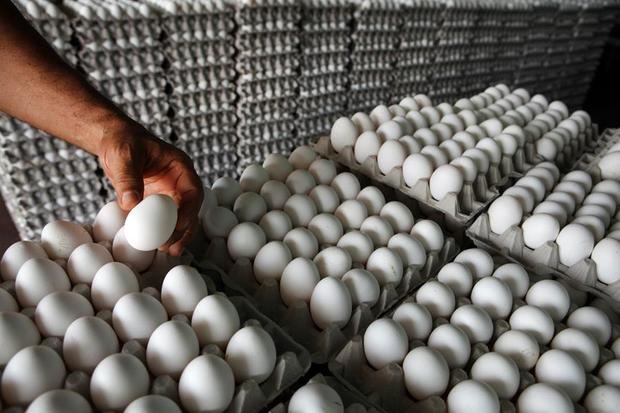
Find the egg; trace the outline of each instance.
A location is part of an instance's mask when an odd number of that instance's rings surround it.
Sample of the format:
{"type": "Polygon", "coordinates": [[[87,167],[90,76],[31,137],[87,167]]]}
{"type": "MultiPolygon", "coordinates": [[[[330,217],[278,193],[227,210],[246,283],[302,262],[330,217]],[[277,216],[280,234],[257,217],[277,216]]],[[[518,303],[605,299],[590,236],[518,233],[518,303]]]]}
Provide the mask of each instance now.
{"type": "Polygon", "coordinates": [[[513,197],[519,201],[524,212],[531,212],[534,207],[535,200],[533,191],[528,188],[516,186],[513,186],[504,191],[503,195],[509,195],[513,197]]]}
{"type": "Polygon", "coordinates": [[[527,304],[538,307],[544,310],[556,321],[560,321],[567,315],[570,305],[570,297],[565,287],[556,280],[541,280],[532,285],[528,291],[525,300],[527,304]]]}
{"type": "Polygon", "coordinates": [[[563,206],[559,203],[552,201],[545,200],[536,206],[532,214],[545,214],[549,215],[553,217],[558,221],[561,226],[565,225],[568,218],[567,212],[563,206]]]}
{"type": "Polygon", "coordinates": [[[263,283],[268,280],[279,280],[285,267],[292,259],[291,253],[288,247],[281,241],[271,241],[264,245],[258,252],[254,260],[253,267],[254,275],[259,283],[263,283]]]}
{"type": "Polygon", "coordinates": [[[68,291],[71,287],[69,279],[62,267],[55,262],[45,258],[32,258],[22,265],[19,270],[15,282],[15,288],[18,301],[24,307],[34,307],[47,295],[56,291],[68,291]]]}
{"type": "Polygon", "coordinates": [[[533,191],[534,197],[537,203],[540,203],[544,199],[546,192],[546,188],[544,182],[539,178],[535,176],[530,175],[526,175],[518,180],[515,185],[531,189],[533,191]]]}
{"type": "Polygon", "coordinates": [[[332,160],[320,158],[312,162],[308,169],[311,174],[314,178],[317,184],[329,185],[334,178],[337,174],[336,165],[332,160]]]}
{"type": "Polygon", "coordinates": [[[504,282],[497,278],[493,277],[486,277],[477,281],[473,287],[471,293],[470,298],[473,304],[477,305],[483,308],[494,320],[507,318],[511,311],[513,302],[511,290],[504,282]]]}
{"type": "Polygon", "coordinates": [[[587,411],[591,412],[608,413],[614,413],[620,403],[620,389],[611,385],[600,385],[591,390],[586,397],[583,404],[587,411]]]}
{"type": "Polygon", "coordinates": [[[240,187],[243,192],[251,192],[258,193],[263,185],[271,178],[267,170],[262,166],[258,164],[249,164],[243,171],[239,179],[239,183],[240,187]]]}
{"type": "Polygon", "coordinates": [[[524,243],[528,248],[534,249],[538,248],[551,241],[555,241],[560,231],[560,225],[558,219],[551,215],[542,213],[536,213],[527,218],[522,224],[522,228],[524,243]]]}
{"type": "Polygon", "coordinates": [[[570,314],[566,322],[569,327],[579,329],[592,335],[602,347],[610,341],[612,327],[611,322],[608,317],[603,311],[596,307],[590,306],[585,306],[577,309],[570,314]]]}
{"type": "MultiPolygon", "coordinates": [[[[341,117],[334,122],[330,133],[330,141],[332,146],[336,152],[341,152],[345,147],[353,145],[359,134],[358,128],[352,120],[345,117],[341,117]]],[[[371,119],[375,119],[376,115],[374,116],[372,111],[370,115],[371,119]]],[[[375,121],[376,124],[380,123],[375,121]]]]}
{"type": "Polygon", "coordinates": [[[137,399],[130,403],[124,411],[124,413],[142,413],[157,412],[178,413],[182,412],[175,402],[168,398],[160,395],[152,394],[150,395],[144,396],[137,399]]]}
{"type": "Polygon", "coordinates": [[[72,252],[67,262],[67,272],[71,280],[75,284],[80,283],[91,284],[95,274],[103,265],[113,261],[113,258],[109,251],[103,245],[92,243],[87,243],[79,246],[72,252]]]}
{"type": "Polygon", "coordinates": [[[236,200],[233,207],[233,211],[240,222],[253,222],[257,223],[267,212],[267,205],[262,196],[254,192],[243,192],[236,200]]]}
{"type": "Polygon", "coordinates": [[[554,334],[554,323],[550,316],[543,310],[537,307],[529,305],[525,305],[518,308],[510,315],[509,322],[511,329],[525,332],[532,335],[539,343],[544,345],[550,342],[554,334]]]}
{"type": "Polygon", "coordinates": [[[214,181],[211,187],[216,196],[219,205],[225,207],[231,207],[238,196],[242,191],[241,187],[238,181],[230,177],[221,177],[214,181]]]}
{"type": "Polygon", "coordinates": [[[536,383],[529,386],[519,395],[517,403],[519,411],[536,413],[540,413],[552,411],[567,413],[574,412],[574,406],[567,394],[556,386],[545,383],[536,383]]]}
{"type": "Polygon", "coordinates": [[[441,149],[448,155],[449,161],[451,161],[461,156],[464,150],[463,146],[459,142],[449,139],[440,144],[439,147],[441,149]]]}
{"type": "Polygon", "coordinates": [[[122,410],[134,400],[146,395],[149,390],[150,378],[146,368],[139,359],[132,355],[124,353],[117,353],[107,357],[98,364],[93,373],[90,382],[90,391],[92,400],[96,408],[103,411],[110,410],[122,410]]]}
{"type": "Polygon", "coordinates": [[[352,266],[352,258],[346,250],[333,246],[324,249],[317,254],[313,260],[318,270],[321,277],[332,277],[340,279],[352,266]]]}
{"type": "Polygon", "coordinates": [[[187,323],[172,320],[165,322],[155,329],[149,339],[146,351],[146,358],[148,367],[151,373],[155,376],[168,375],[175,379],[179,378],[183,370],[191,360],[198,356],[199,352],[199,342],[192,328],[187,323]]]}
{"type": "Polygon", "coordinates": [[[412,236],[406,233],[398,233],[391,237],[388,243],[387,247],[392,250],[397,252],[401,259],[404,267],[412,265],[423,267],[426,261],[426,252],[421,242],[412,236]]]}
{"type": "Polygon", "coordinates": [[[380,216],[387,220],[393,228],[395,233],[401,232],[408,233],[414,225],[414,218],[410,209],[402,203],[398,201],[392,201],[385,204],[380,211],[380,216]]]}
{"type": "Polygon", "coordinates": [[[353,305],[357,306],[361,304],[365,304],[369,307],[373,307],[379,299],[380,293],[380,286],[373,274],[366,270],[359,268],[355,268],[348,271],[343,275],[342,280],[349,290],[353,305]]]}
{"type": "Polygon", "coordinates": [[[136,276],[132,270],[124,264],[117,262],[112,262],[102,266],[95,275],[91,287],[91,298],[93,305],[97,310],[112,309],[118,300],[126,294],[139,291],[139,285],[136,276]]]}
{"type": "Polygon", "coordinates": [[[155,254],[155,250],[145,251],[139,250],[131,246],[126,237],[125,227],[123,227],[116,233],[112,246],[112,254],[115,261],[121,262],[129,266],[138,273],[144,271],[152,264],[155,254]]]}
{"type": "Polygon", "coordinates": [[[316,209],[318,213],[333,213],[339,205],[340,201],[336,192],[331,186],[325,185],[318,185],[310,191],[309,195],[310,199],[315,203],[316,209]]]}
{"type": "Polygon", "coordinates": [[[262,166],[267,171],[270,178],[277,181],[285,181],[286,177],[294,170],[293,166],[289,160],[283,155],[279,154],[270,154],[265,157],[262,166]]]}
{"type": "Polygon", "coordinates": [[[34,345],[19,350],[9,361],[4,368],[1,380],[2,399],[9,405],[27,405],[41,395],[50,390],[59,389],[63,387],[66,374],[65,366],[60,356],[48,346],[34,345]]]}
{"type": "Polygon", "coordinates": [[[617,207],[617,203],[614,197],[608,194],[599,192],[599,193],[594,192],[586,196],[583,203],[584,206],[590,205],[603,207],[605,209],[609,216],[613,216],[615,213],[617,207]]]}
{"type": "Polygon", "coordinates": [[[177,265],[168,271],[163,281],[161,288],[161,301],[168,314],[173,315],[180,314],[191,315],[199,301],[206,296],[208,293],[206,284],[199,272],[193,267],[186,265],[177,265]]]}
{"type": "Polygon", "coordinates": [[[48,258],[47,254],[40,244],[32,241],[19,241],[12,244],[4,253],[0,262],[0,274],[4,281],[15,280],[19,270],[23,264],[32,258],[48,258]]]}
{"type": "Polygon", "coordinates": [[[351,118],[351,119],[358,129],[358,131],[364,132],[369,131],[374,131],[376,128],[376,126],[368,114],[361,112],[356,112],[351,118]]]}
{"type": "Polygon", "coordinates": [[[369,236],[376,248],[384,246],[388,244],[390,238],[394,235],[394,231],[391,225],[385,218],[378,216],[370,216],[361,224],[360,231],[369,236]]]}
{"type": "Polygon", "coordinates": [[[1,288],[0,289],[0,312],[19,312],[19,306],[17,302],[13,296],[7,291],[1,288]]]}
{"type": "Polygon", "coordinates": [[[219,294],[213,294],[202,299],[198,304],[195,309],[191,319],[191,325],[196,333],[201,347],[211,344],[215,344],[224,350],[231,336],[239,329],[240,323],[239,315],[235,306],[226,296],[219,294]]]}
{"type": "Polygon", "coordinates": [[[430,158],[435,169],[441,166],[449,163],[449,159],[446,153],[442,149],[437,146],[428,145],[421,149],[420,153],[426,155],[430,158]]]}
{"type": "Polygon", "coordinates": [[[487,312],[481,308],[475,305],[464,305],[457,308],[452,314],[450,318],[450,323],[458,327],[466,333],[471,343],[488,343],[493,335],[494,326],[491,318],[487,312]]]}
{"type": "Polygon", "coordinates": [[[122,296],[113,307],[112,318],[114,330],[122,341],[137,340],[145,345],[150,336],[156,328],[168,319],[166,311],[163,305],[149,294],[133,292],[122,296]]]}
{"type": "Polygon", "coordinates": [[[204,214],[201,222],[204,233],[210,239],[219,237],[222,238],[226,238],[229,234],[233,227],[239,223],[237,217],[230,209],[222,207],[216,207],[211,209],[210,209],[204,214]]]}
{"type": "Polygon", "coordinates": [[[286,234],[283,241],[287,246],[291,252],[293,258],[302,257],[313,259],[318,252],[319,244],[318,246],[318,241],[311,231],[305,228],[295,228],[286,234]]]}
{"type": "Polygon", "coordinates": [[[579,224],[568,224],[560,231],[556,239],[559,252],[559,259],[561,263],[567,266],[573,265],[585,258],[589,257],[594,247],[594,237],[590,231],[583,225],[579,224]]]}
{"type": "Polygon", "coordinates": [[[428,347],[423,346],[415,348],[408,353],[403,362],[403,368],[405,385],[409,393],[417,400],[423,400],[431,396],[441,396],[446,390],[448,386],[450,377],[448,365],[441,353],[428,347]]]}
{"type": "Polygon", "coordinates": [[[63,341],[63,358],[68,368],[73,371],[83,371],[90,374],[101,361],[108,356],[119,351],[119,342],[115,332],[107,322],[100,318],[92,316],[86,316],[77,319],[70,324],[65,333],[63,341]]]}
{"type": "Polygon", "coordinates": [[[125,235],[130,246],[140,251],[148,251],[156,249],[165,244],[172,235],[175,229],[177,222],[177,206],[175,202],[171,197],[161,194],[154,194],[146,197],[129,212],[125,221],[124,230],[125,235]]]}
{"type": "Polygon", "coordinates": [[[464,297],[469,296],[473,283],[473,277],[470,270],[464,265],[460,263],[451,262],[442,267],[437,275],[437,280],[448,286],[454,293],[456,297],[464,297]]]}
{"type": "Polygon", "coordinates": [[[293,165],[294,169],[308,169],[309,165],[319,156],[310,146],[303,145],[296,148],[289,156],[288,161],[293,165]]]}
{"type": "Polygon", "coordinates": [[[35,321],[39,330],[44,336],[50,337],[63,337],[67,329],[72,322],[77,319],[84,316],[94,316],[94,311],[89,301],[81,295],[74,292],[64,291],[57,291],[49,294],[38,302],[35,312],[35,321]]]}
{"type": "Polygon", "coordinates": [[[420,152],[423,146],[420,140],[409,135],[406,135],[399,138],[399,142],[403,145],[407,154],[418,153],[420,152]]]}
{"type": "Polygon", "coordinates": [[[474,363],[471,368],[471,378],[479,382],[484,383],[492,387],[495,392],[500,398],[509,400],[517,393],[520,383],[520,375],[519,370],[515,362],[510,358],[499,353],[494,352],[490,352],[480,356],[474,363]]]}
{"type": "Polygon", "coordinates": [[[391,317],[403,327],[409,340],[426,340],[431,332],[433,326],[431,314],[425,306],[411,302],[406,302],[398,306],[398,307],[391,317]]]}
{"type": "Polygon", "coordinates": [[[354,150],[354,155],[355,159],[359,164],[363,164],[367,159],[373,156],[377,156],[379,152],[382,145],[383,140],[376,132],[372,131],[368,131],[361,134],[355,143],[354,150]]]}
{"type": "Polygon", "coordinates": [[[444,242],[444,236],[440,226],[435,222],[431,220],[419,220],[412,228],[410,234],[421,242],[427,252],[432,252],[439,251],[443,248],[444,242]]]}
{"type": "Polygon", "coordinates": [[[430,146],[434,146],[439,145],[440,141],[439,137],[435,131],[426,127],[422,128],[419,128],[414,132],[413,137],[422,143],[422,147],[430,146]]]}
{"type": "Polygon", "coordinates": [[[616,387],[620,386],[620,359],[613,359],[608,361],[599,369],[598,374],[599,378],[606,384],[610,384],[616,386],[616,387]]]}
{"type": "Polygon", "coordinates": [[[385,175],[387,175],[394,169],[402,166],[408,154],[403,144],[397,140],[388,140],[382,144],[377,154],[377,164],[380,171],[385,175]]]}
{"type": "Polygon", "coordinates": [[[357,200],[362,202],[366,206],[368,215],[378,215],[383,207],[386,203],[385,197],[381,191],[377,187],[373,186],[368,186],[360,190],[356,198],[357,200]]]}
{"type": "Polygon", "coordinates": [[[368,363],[378,371],[391,363],[401,364],[408,352],[408,340],[406,332],[398,322],[388,318],[381,318],[371,323],[366,330],[363,338],[364,350],[368,363]]]}
{"type": "Polygon", "coordinates": [[[285,212],[277,210],[273,210],[266,213],[260,220],[259,225],[265,233],[267,241],[281,241],[284,237],[292,228],[292,222],[285,212]]]}
{"type": "Polygon", "coordinates": [[[406,118],[414,127],[414,129],[418,130],[429,127],[429,124],[426,118],[416,109],[417,110],[411,110],[406,114],[406,118]]]}
{"type": "Polygon", "coordinates": [[[402,259],[400,257],[397,252],[385,247],[381,247],[373,251],[367,260],[366,269],[373,273],[381,286],[391,283],[396,286],[401,282],[404,272],[402,259]]]}
{"type": "Polygon", "coordinates": [[[62,413],[66,412],[79,413],[92,413],[91,407],[87,400],[81,395],[73,391],[61,389],[57,389],[46,392],[39,396],[28,406],[27,413],[62,413]]]}
{"type": "Polygon", "coordinates": [[[244,222],[235,226],[230,233],[227,242],[228,252],[232,259],[236,260],[240,258],[247,258],[251,259],[255,257],[258,252],[266,242],[266,237],[264,231],[257,224],[250,222],[244,222]]]}
{"type": "Polygon", "coordinates": [[[232,369],[237,383],[241,383],[247,380],[254,380],[259,384],[266,380],[271,374],[275,366],[277,353],[275,345],[272,338],[263,328],[255,326],[248,326],[240,329],[231,337],[226,348],[226,361],[232,369]]]}
{"type": "Polygon", "coordinates": [[[552,349],[557,349],[565,351],[577,359],[582,365],[587,373],[591,371],[597,366],[599,360],[599,349],[598,344],[594,338],[589,334],[581,330],[573,328],[566,328],[558,333],[553,339],[550,345],[552,349]]]}
{"type": "Polygon", "coordinates": [[[368,212],[364,203],[355,199],[343,201],[337,208],[334,213],[334,214],[342,224],[343,228],[347,230],[358,229],[360,228],[363,222],[368,216],[368,212]]]}
{"type": "Polygon", "coordinates": [[[310,172],[306,170],[298,169],[290,173],[287,178],[285,183],[288,188],[292,194],[305,194],[309,193],[312,188],[317,185],[316,181],[310,172]]]}
{"type": "Polygon", "coordinates": [[[80,245],[86,243],[92,242],[92,239],[88,232],[81,226],[72,222],[58,220],[49,223],[44,227],[41,233],[41,244],[47,254],[52,259],[68,259],[72,251],[80,245]]]}
{"type": "Polygon", "coordinates": [[[454,258],[454,262],[461,263],[467,266],[476,280],[486,277],[492,276],[494,266],[493,259],[489,253],[479,248],[471,248],[461,252],[454,258]]]}
{"type": "Polygon", "coordinates": [[[502,234],[510,228],[520,223],[523,216],[523,210],[521,205],[517,199],[509,195],[504,195],[497,198],[490,206],[488,212],[491,231],[497,234],[502,234]]]}
{"type": "Polygon", "coordinates": [[[124,225],[128,213],[120,208],[120,207],[116,201],[112,201],[103,206],[99,211],[96,216],[93,223],[93,238],[95,242],[106,241],[112,241],[115,235],[124,225]]]}
{"type": "Polygon", "coordinates": [[[616,203],[620,203],[620,182],[613,180],[603,180],[598,183],[592,188],[592,194],[597,193],[601,193],[612,196],[616,202],[616,203]]]}
{"type": "Polygon", "coordinates": [[[352,173],[348,172],[342,172],[335,177],[332,181],[330,185],[334,188],[340,200],[343,201],[350,199],[355,199],[360,191],[360,184],[358,179],[352,173]]]}
{"type": "Polygon", "coordinates": [[[455,296],[452,290],[444,284],[438,281],[431,280],[423,284],[418,290],[416,294],[416,302],[426,307],[434,318],[441,317],[448,318],[453,312],[455,308],[456,302],[455,296]]]}
{"type": "Polygon", "coordinates": [[[331,325],[341,328],[345,326],[351,317],[352,309],[352,298],[345,284],[339,279],[332,277],[327,277],[318,282],[312,293],[310,303],[310,308],[312,319],[318,327],[324,330],[331,325]]]}
{"type": "Polygon", "coordinates": [[[280,289],[280,295],[283,301],[287,306],[291,306],[296,302],[301,301],[309,303],[315,286],[320,280],[319,272],[316,266],[312,260],[302,257],[298,257],[289,262],[283,270],[279,285],[280,289]]]}
{"type": "Polygon", "coordinates": [[[576,201],[572,196],[567,193],[563,192],[553,192],[547,196],[546,201],[552,201],[561,205],[565,210],[567,216],[574,213],[576,208],[576,201]]]}
{"type": "Polygon", "coordinates": [[[568,181],[562,181],[555,186],[553,192],[563,192],[569,194],[573,199],[576,204],[581,204],[583,201],[586,195],[584,187],[580,184],[576,182],[568,181]]]}
{"type": "Polygon", "coordinates": [[[311,198],[305,195],[295,194],[287,200],[284,206],[284,210],[290,218],[294,227],[303,227],[307,226],[313,217],[318,213],[315,205],[311,198]]]}
{"type": "Polygon", "coordinates": [[[490,385],[474,380],[464,380],[453,387],[450,391],[447,397],[448,413],[462,413],[474,411],[480,413],[496,413],[500,411],[500,402],[497,395],[490,385]]]}
{"type": "Polygon", "coordinates": [[[233,398],[235,389],[235,380],[232,369],[226,361],[214,355],[206,354],[196,358],[189,363],[184,370],[179,381],[179,397],[184,409],[190,412],[201,412],[205,411],[216,412],[224,412],[230,404],[233,398]]]}
{"type": "Polygon", "coordinates": [[[552,384],[563,390],[575,402],[581,398],[585,390],[586,379],[584,370],[580,362],[567,352],[561,350],[551,349],[542,354],[538,360],[535,367],[535,374],[538,382],[552,384]],[[557,369],[559,365],[562,369],[557,369]]]}
{"type": "Polygon", "coordinates": [[[269,180],[263,185],[260,190],[260,195],[266,203],[268,210],[275,210],[282,209],[285,203],[291,195],[290,191],[286,185],[282,182],[273,180],[269,180]]]}
{"type": "Polygon", "coordinates": [[[368,258],[374,249],[373,241],[368,235],[360,231],[352,230],[341,236],[337,242],[336,246],[343,249],[348,252],[352,259],[352,263],[364,264],[367,262],[368,258]]]}
{"type": "Polygon", "coordinates": [[[493,346],[493,351],[504,355],[511,358],[521,370],[529,370],[534,367],[539,357],[540,351],[539,344],[533,336],[524,331],[516,330],[508,330],[499,336],[496,340],[493,346]]]}
{"type": "Polygon", "coordinates": [[[342,400],[336,391],[326,384],[316,382],[310,383],[303,386],[296,391],[291,398],[288,404],[288,412],[296,412],[313,411],[327,413],[344,413],[344,405],[342,400]]]}
{"type": "Polygon", "coordinates": [[[596,272],[598,280],[607,284],[610,284],[620,280],[620,270],[617,265],[617,258],[620,254],[620,242],[612,238],[604,238],[596,244],[592,252],[591,257],[596,264],[596,272]]]}
{"type": "Polygon", "coordinates": [[[41,337],[37,328],[32,320],[26,316],[20,313],[6,312],[0,312],[0,366],[5,366],[13,356],[21,350],[27,347],[37,345],[41,341],[41,337]]]}
{"type": "Polygon", "coordinates": [[[403,179],[406,185],[412,188],[421,180],[426,180],[430,178],[434,170],[434,167],[431,158],[424,154],[419,153],[415,153],[408,156],[403,162],[402,169],[403,179]]]}
{"type": "Polygon", "coordinates": [[[521,298],[525,296],[529,288],[529,276],[526,270],[521,265],[513,263],[508,263],[500,266],[493,272],[492,276],[501,280],[509,287],[514,298],[521,298]]]}

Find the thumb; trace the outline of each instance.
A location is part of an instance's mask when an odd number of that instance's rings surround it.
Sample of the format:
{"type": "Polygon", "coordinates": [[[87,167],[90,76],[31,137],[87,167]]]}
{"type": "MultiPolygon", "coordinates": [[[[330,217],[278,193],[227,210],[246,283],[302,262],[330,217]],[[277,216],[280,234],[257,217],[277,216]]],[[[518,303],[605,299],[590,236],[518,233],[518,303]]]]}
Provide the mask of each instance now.
{"type": "Polygon", "coordinates": [[[132,149],[129,144],[121,144],[120,147],[114,148],[106,153],[103,159],[104,169],[111,182],[114,187],[119,205],[123,210],[128,211],[134,207],[142,198],[144,189],[142,168],[138,159],[134,158],[132,149]]]}

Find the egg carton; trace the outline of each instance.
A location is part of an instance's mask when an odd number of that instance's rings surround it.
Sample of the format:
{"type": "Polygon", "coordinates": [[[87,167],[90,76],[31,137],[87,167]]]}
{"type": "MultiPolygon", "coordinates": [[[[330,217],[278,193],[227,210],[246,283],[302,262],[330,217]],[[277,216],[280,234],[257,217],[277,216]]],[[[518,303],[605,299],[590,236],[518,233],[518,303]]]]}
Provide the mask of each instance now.
{"type": "MultiPolygon", "coordinates": [[[[314,383],[319,383],[327,385],[337,392],[342,400],[344,409],[344,413],[380,413],[380,411],[369,403],[366,399],[351,391],[344,386],[337,380],[330,376],[325,376],[319,373],[310,379],[307,384],[314,383]]],[[[268,413],[287,413],[287,408],[288,402],[282,402],[270,409],[268,413]]]]}

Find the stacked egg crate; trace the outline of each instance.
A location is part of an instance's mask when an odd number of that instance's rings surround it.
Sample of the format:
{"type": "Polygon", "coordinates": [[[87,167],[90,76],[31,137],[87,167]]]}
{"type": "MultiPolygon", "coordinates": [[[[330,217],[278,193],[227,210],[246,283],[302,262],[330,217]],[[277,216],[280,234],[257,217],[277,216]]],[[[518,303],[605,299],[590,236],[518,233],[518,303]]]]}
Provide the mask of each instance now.
{"type": "Polygon", "coordinates": [[[384,318],[374,321],[363,334],[353,338],[329,363],[330,372],[386,412],[448,412],[563,411],[597,411],[610,413],[616,410],[619,396],[620,350],[618,315],[605,303],[547,275],[539,276],[529,274],[520,264],[508,263],[502,256],[493,257],[482,249],[473,248],[463,251],[441,269],[435,278],[426,282],[384,318]]]}
{"type": "Polygon", "coordinates": [[[161,138],[167,139],[170,134],[169,108],[165,91],[166,81],[163,68],[164,58],[159,39],[163,33],[157,11],[150,6],[125,0],[108,0],[102,1],[80,0],[70,0],[63,4],[74,16],[75,33],[80,45],[80,66],[93,86],[121,108],[124,112],[161,138]]]}
{"type": "Polygon", "coordinates": [[[166,36],[164,48],[169,66],[166,73],[171,88],[170,99],[174,144],[189,154],[194,162],[197,172],[207,185],[224,175],[236,175],[239,159],[236,132],[235,80],[236,76],[234,55],[235,49],[235,9],[232,3],[215,1],[189,2],[172,0],[165,3],[169,8],[162,15],[166,36]]]}
{"type": "Polygon", "coordinates": [[[354,3],[355,8],[352,35],[351,68],[349,74],[350,89],[348,105],[349,112],[368,111],[378,102],[388,102],[392,95],[392,89],[395,75],[394,68],[399,50],[398,41],[402,25],[401,6],[400,2],[384,0],[363,0],[354,3]]]}
{"type": "Polygon", "coordinates": [[[301,37],[299,28],[301,17],[301,3],[291,0],[267,0],[263,2],[238,2],[236,14],[237,28],[236,32],[237,102],[237,128],[239,161],[239,172],[250,163],[263,160],[268,153],[289,153],[296,146],[296,121],[298,86],[297,81],[300,61],[299,48],[301,37]]]}
{"type": "Polygon", "coordinates": [[[350,27],[352,19],[352,7],[348,0],[307,0],[303,2],[301,26],[300,66],[298,79],[299,87],[297,101],[297,144],[306,144],[328,133],[332,122],[347,110],[348,90],[348,73],[350,61],[350,27]]]}

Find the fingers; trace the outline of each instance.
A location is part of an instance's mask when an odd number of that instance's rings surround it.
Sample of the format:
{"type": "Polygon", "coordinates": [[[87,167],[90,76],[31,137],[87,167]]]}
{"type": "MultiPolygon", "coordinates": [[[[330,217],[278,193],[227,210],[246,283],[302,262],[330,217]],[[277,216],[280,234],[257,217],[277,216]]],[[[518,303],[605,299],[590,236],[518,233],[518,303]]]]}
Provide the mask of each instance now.
{"type": "Polygon", "coordinates": [[[102,156],[102,165],[106,174],[111,181],[116,193],[119,205],[123,210],[128,211],[134,207],[142,199],[144,189],[142,171],[143,167],[142,162],[142,157],[139,152],[134,150],[132,143],[127,141],[116,142],[106,149],[102,156]]]}

